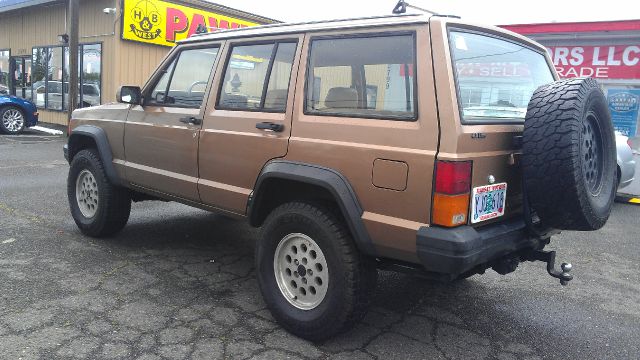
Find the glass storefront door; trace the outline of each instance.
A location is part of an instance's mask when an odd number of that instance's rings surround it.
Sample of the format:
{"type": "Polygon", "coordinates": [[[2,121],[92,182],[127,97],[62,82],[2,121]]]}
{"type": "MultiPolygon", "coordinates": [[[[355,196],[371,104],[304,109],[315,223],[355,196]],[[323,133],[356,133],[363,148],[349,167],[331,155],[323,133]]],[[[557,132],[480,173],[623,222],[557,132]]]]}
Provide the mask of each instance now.
{"type": "Polygon", "coordinates": [[[11,84],[11,94],[25,99],[32,100],[31,73],[31,57],[11,57],[11,65],[13,78],[11,84]]]}

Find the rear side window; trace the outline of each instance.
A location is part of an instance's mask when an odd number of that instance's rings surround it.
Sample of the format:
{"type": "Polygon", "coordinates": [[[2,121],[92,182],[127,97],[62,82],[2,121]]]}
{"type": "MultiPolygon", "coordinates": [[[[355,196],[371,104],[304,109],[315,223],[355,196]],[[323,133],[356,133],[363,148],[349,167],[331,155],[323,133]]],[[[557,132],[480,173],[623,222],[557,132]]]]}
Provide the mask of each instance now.
{"type": "Polygon", "coordinates": [[[321,39],[312,40],[305,98],[305,113],[312,114],[406,120],[416,119],[415,98],[415,44],[413,34],[405,35],[386,35],[362,37],[321,39]]]}
{"type": "Polygon", "coordinates": [[[461,113],[461,117],[464,122],[477,123],[497,121],[504,122],[520,122],[524,120],[528,103],[535,89],[554,80],[551,70],[543,54],[533,50],[523,45],[487,35],[458,31],[450,31],[450,46],[456,74],[458,94],[461,113]]]}
{"type": "Polygon", "coordinates": [[[183,50],[164,70],[163,74],[155,86],[151,93],[151,97],[147,103],[153,105],[159,105],[192,108],[199,108],[203,102],[206,87],[218,52],[218,48],[200,48],[183,50]]]}
{"type": "Polygon", "coordinates": [[[242,45],[233,47],[225,69],[225,75],[222,83],[217,107],[221,109],[235,110],[281,112],[285,111],[292,66],[296,48],[296,43],[288,42],[249,45],[242,45]]]}

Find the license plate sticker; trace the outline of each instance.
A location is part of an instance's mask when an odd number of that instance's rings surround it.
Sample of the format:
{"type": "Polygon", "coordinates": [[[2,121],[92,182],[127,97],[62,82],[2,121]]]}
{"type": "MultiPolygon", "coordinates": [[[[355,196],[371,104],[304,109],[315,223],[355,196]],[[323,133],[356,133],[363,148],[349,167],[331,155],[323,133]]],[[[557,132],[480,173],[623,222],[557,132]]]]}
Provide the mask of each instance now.
{"type": "Polygon", "coordinates": [[[474,187],[472,195],[471,222],[475,223],[499,217],[504,215],[507,187],[507,183],[500,183],[496,184],[474,187]]]}

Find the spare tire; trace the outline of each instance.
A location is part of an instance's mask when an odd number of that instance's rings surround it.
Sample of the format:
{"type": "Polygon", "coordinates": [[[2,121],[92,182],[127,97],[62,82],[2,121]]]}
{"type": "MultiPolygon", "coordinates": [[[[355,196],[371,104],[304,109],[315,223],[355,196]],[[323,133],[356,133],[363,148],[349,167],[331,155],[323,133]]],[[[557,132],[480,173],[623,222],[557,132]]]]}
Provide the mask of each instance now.
{"type": "Polygon", "coordinates": [[[615,196],[616,152],[614,132],[606,100],[602,91],[595,80],[590,78],[574,78],[559,81],[539,87],[534,93],[528,105],[523,134],[523,156],[522,160],[524,183],[531,208],[536,212],[543,225],[563,230],[577,230],[588,231],[602,228],[608,219],[615,196]]]}

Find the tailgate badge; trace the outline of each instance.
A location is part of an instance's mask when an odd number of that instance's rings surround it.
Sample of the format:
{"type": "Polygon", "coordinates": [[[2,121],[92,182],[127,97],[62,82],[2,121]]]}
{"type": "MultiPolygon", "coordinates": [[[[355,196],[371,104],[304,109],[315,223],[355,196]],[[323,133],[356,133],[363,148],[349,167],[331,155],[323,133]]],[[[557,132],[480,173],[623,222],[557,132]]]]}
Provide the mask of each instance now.
{"type": "Polygon", "coordinates": [[[495,182],[495,177],[493,175],[489,175],[488,178],[489,185],[490,184],[494,184],[495,182]]]}

